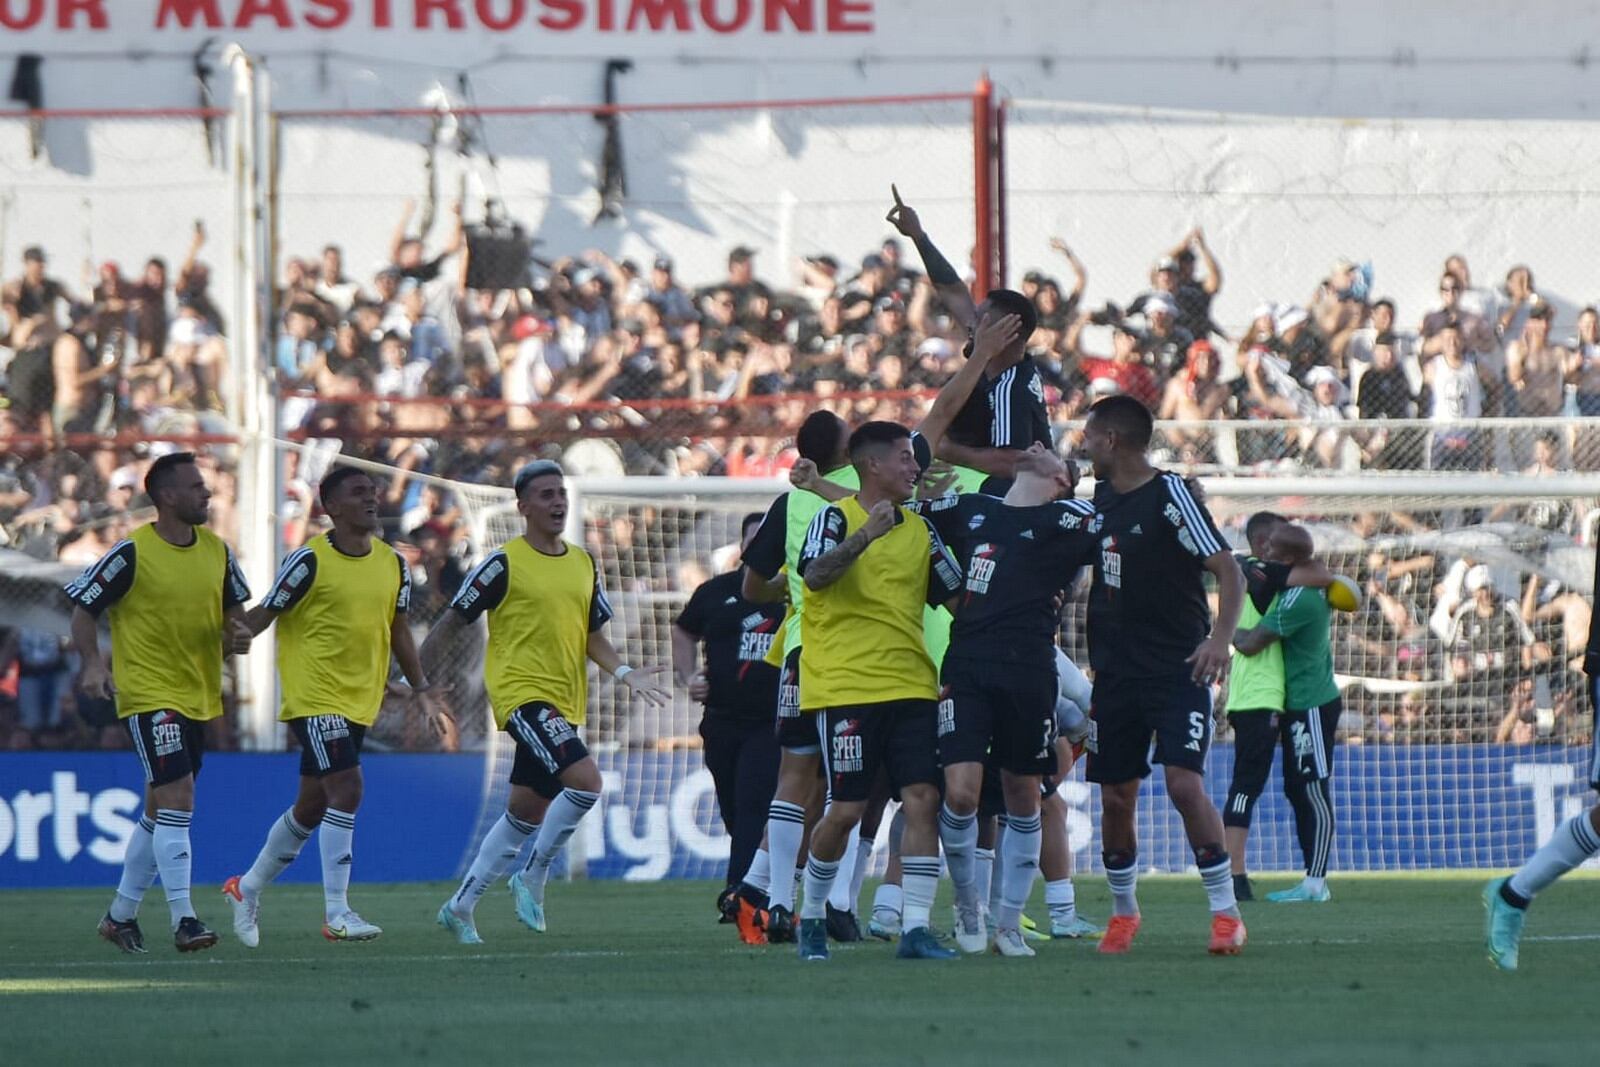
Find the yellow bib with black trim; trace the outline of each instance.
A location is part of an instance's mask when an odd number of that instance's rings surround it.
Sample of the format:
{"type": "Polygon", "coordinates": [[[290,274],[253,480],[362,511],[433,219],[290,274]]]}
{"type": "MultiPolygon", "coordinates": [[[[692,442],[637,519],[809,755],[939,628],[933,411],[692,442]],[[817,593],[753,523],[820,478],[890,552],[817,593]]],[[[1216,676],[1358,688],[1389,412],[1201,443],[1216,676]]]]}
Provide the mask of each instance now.
{"type": "Polygon", "coordinates": [[[128,535],[135,548],[133,584],[107,612],[112,633],[112,671],[119,719],[154,710],[172,709],[197,722],[218,718],[223,712],[221,687],[222,671],[223,594],[227,563],[227,548],[222,540],[205,527],[195,527],[195,542],[188,546],[173,546],[147,524],[128,535]]]}
{"type": "Polygon", "coordinates": [[[499,605],[487,612],[488,632],[485,679],[497,726],[502,729],[513,711],[532,700],[549,702],[573,725],[582,725],[586,718],[587,686],[587,648],[591,607],[596,583],[595,563],[584,549],[565,541],[566,551],[558,557],[540,553],[519,536],[503,546],[508,570],[506,593],[499,605]]]}
{"type": "Polygon", "coordinates": [[[381,707],[389,674],[392,626],[401,583],[400,560],[392,547],[375,538],[367,555],[355,558],[339,551],[324,534],[306,544],[316,561],[315,575],[308,593],[277,620],[277,661],[282,691],[280,721],[326,714],[342,715],[357,725],[371,726],[381,707]]]}
{"type": "MultiPolygon", "coordinates": [[[[931,539],[926,522],[901,508],[900,519],[889,533],[871,543],[835,583],[820,590],[806,590],[800,665],[801,708],[807,711],[908,699],[937,699],[937,671],[924,643],[923,610],[928,588],[931,539]]],[[[867,522],[867,513],[854,495],[837,503],[846,518],[846,537],[867,522]]]]}

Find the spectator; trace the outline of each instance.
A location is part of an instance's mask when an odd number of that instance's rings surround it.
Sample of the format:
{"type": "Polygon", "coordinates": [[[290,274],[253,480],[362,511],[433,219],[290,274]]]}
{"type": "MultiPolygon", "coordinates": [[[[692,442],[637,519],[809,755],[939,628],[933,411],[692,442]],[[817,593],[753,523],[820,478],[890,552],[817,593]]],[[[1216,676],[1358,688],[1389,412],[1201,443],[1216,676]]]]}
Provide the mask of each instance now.
{"type": "Polygon", "coordinates": [[[337,244],[328,244],[323,249],[313,289],[314,295],[331,306],[339,315],[348,314],[354,305],[362,296],[359,284],[344,275],[342,250],[337,244]]]}
{"type": "MultiPolygon", "coordinates": [[[[1347,419],[1344,408],[1348,399],[1345,388],[1336,371],[1327,366],[1316,366],[1307,374],[1307,385],[1310,389],[1312,405],[1307,417],[1312,423],[1326,425],[1344,423],[1347,419]]],[[[1311,463],[1324,468],[1336,468],[1342,465],[1342,449],[1348,433],[1343,429],[1317,429],[1309,428],[1301,431],[1301,448],[1311,463]]]]}
{"type": "Polygon", "coordinates": [[[17,632],[16,651],[19,673],[17,694],[19,725],[30,734],[59,731],[62,726],[62,699],[69,675],[66,641],[59,635],[22,625],[17,632]]]}
{"type": "Polygon", "coordinates": [[[1222,271],[1200,228],[1196,226],[1170,254],[1177,268],[1170,293],[1179,307],[1179,324],[1193,336],[1197,338],[1223,333],[1211,319],[1210,308],[1222,285],[1222,271]],[[1206,273],[1203,279],[1196,277],[1195,268],[1197,259],[1204,265],[1206,273]]]}
{"type": "Polygon", "coordinates": [[[656,308],[664,324],[673,331],[698,316],[689,295],[676,283],[673,273],[674,265],[670,258],[664,255],[655,257],[652,267],[649,286],[644,299],[656,308]]]}
{"type": "Polygon", "coordinates": [[[1184,371],[1167,382],[1158,414],[1158,419],[1179,422],[1179,427],[1165,431],[1165,438],[1184,460],[1191,463],[1210,463],[1216,460],[1212,432],[1208,429],[1190,429],[1182,424],[1205,423],[1222,418],[1229,395],[1228,387],[1218,381],[1219,366],[1216,351],[1208,339],[1195,340],[1189,347],[1184,371]]]}
{"type": "Polygon", "coordinates": [[[1276,337],[1274,348],[1286,363],[1288,372],[1296,381],[1309,384],[1306,378],[1314,367],[1332,366],[1332,356],[1326,340],[1311,322],[1309,313],[1304,309],[1291,306],[1280,310],[1274,322],[1276,337]]]}
{"type": "Polygon", "coordinates": [[[745,312],[746,306],[753,296],[760,295],[770,302],[771,292],[767,286],[756,278],[754,265],[755,251],[747,246],[740,245],[729,252],[727,264],[727,279],[720,285],[731,293],[741,315],[745,312]]]}
{"type": "Polygon", "coordinates": [[[1055,297],[1048,308],[1041,303],[1036,293],[1034,298],[1038,310],[1041,327],[1065,332],[1076,314],[1087,286],[1087,272],[1083,264],[1066,243],[1059,236],[1050,239],[1050,248],[1065,257],[1074,274],[1074,285],[1064,301],[1059,300],[1062,294],[1058,284],[1048,279],[1050,288],[1054,291],[1055,297]]]}
{"type": "Polygon", "coordinates": [[[1083,315],[1068,339],[1069,347],[1079,354],[1081,373],[1092,390],[1096,382],[1105,381],[1114,386],[1114,392],[1132,396],[1153,410],[1159,406],[1160,390],[1155,372],[1144,360],[1143,337],[1133,325],[1121,320],[1113,325],[1113,352],[1109,358],[1082,355],[1077,346],[1082,326],[1088,322],[1089,316],[1083,315]]]}
{"type": "Polygon", "coordinates": [[[1548,417],[1560,414],[1563,407],[1567,354],[1561,347],[1551,343],[1549,335],[1554,309],[1535,295],[1525,318],[1520,336],[1507,346],[1507,377],[1516,397],[1516,410],[1521,416],[1548,417]]]}
{"type": "Polygon", "coordinates": [[[1450,676],[1455,688],[1455,741],[1492,741],[1511,690],[1520,675],[1531,670],[1534,663],[1534,636],[1522,619],[1518,604],[1498,594],[1489,568],[1479,563],[1466,572],[1463,585],[1470,600],[1455,611],[1447,640],[1450,651],[1450,676]]]}
{"type": "Polygon", "coordinates": [[[54,396],[53,403],[53,422],[59,431],[65,433],[86,433],[104,429],[111,421],[119,365],[115,349],[101,349],[93,332],[99,318],[91,305],[73,305],[70,314],[70,327],[55,340],[52,350],[54,396]]]}
{"type": "Polygon", "coordinates": [[[72,299],[64,285],[46,274],[47,259],[44,250],[37,246],[30,246],[23,251],[23,274],[0,288],[0,309],[5,315],[10,339],[6,343],[11,347],[20,347],[14,336],[24,321],[37,318],[53,324],[58,322],[57,304],[72,299]]]}
{"type": "Polygon", "coordinates": [[[1463,424],[1482,416],[1486,374],[1482,367],[1468,359],[1464,350],[1461,327],[1453,320],[1439,328],[1435,334],[1440,352],[1424,366],[1424,375],[1432,400],[1429,418],[1443,426],[1434,432],[1430,453],[1430,468],[1437,470],[1475,470],[1487,468],[1489,462],[1482,431],[1463,424]]]}
{"type": "Polygon", "coordinates": [[[1164,382],[1184,365],[1189,349],[1196,339],[1187,329],[1178,324],[1178,309],[1176,303],[1164,293],[1154,293],[1144,301],[1142,309],[1146,322],[1144,341],[1147,358],[1155,367],[1158,377],[1164,382]]]}
{"type": "MultiPolygon", "coordinates": [[[[1370,351],[1370,365],[1361,376],[1357,400],[1359,419],[1366,421],[1415,418],[1417,413],[1416,397],[1407,374],[1398,365],[1394,336],[1389,333],[1378,334],[1370,351]]],[[[1414,469],[1422,466],[1422,436],[1417,430],[1403,428],[1393,429],[1381,426],[1358,436],[1366,465],[1376,469],[1414,469]]]]}

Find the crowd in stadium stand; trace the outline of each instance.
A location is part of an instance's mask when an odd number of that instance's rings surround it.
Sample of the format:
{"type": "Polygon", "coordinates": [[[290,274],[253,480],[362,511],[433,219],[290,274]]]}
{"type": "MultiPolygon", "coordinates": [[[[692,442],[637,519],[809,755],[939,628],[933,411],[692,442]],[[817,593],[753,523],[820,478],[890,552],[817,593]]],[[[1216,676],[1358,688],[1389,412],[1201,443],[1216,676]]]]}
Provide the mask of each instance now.
{"type": "MultiPolygon", "coordinates": [[[[370,276],[352,276],[337,245],[283,260],[273,353],[283,434],[408,471],[498,485],[532,455],[549,455],[587,473],[751,476],[781,473],[793,459],[787,435],[809,409],[831,405],[849,420],[921,418],[930,392],[952,374],[966,336],[896,237],[854,260],[823,257],[765,265],[749,247],[731,249],[723,278],[682,280],[668,254],[638,263],[594,251],[534,264],[507,288],[468,288],[475,251],[457,210],[442,243],[430,247],[412,233],[409,209],[393,236],[388,264],[370,276]]],[[[1600,435],[1584,431],[1491,430],[1457,422],[1489,415],[1600,415],[1600,315],[1583,308],[1572,340],[1552,338],[1552,312],[1526,266],[1512,267],[1497,290],[1478,286],[1460,255],[1442,264],[1436,307],[1402,311],[1373,288],[1372,267],[1340,260],[1302,303],[1264,305],[1231,337],[1212,318],[1224,271],[1198,228],[1153,256],[1149,277],[1117,279],[1125,300],[1088,302],[1088,268],[1064,242],[1052,242],[1065,278],[1029,269],[1018,283],[1039,311],[1031,348],[1047,384],[1047,406],[1070,446],[1070,425],[1100,395],[1133,394],[1173,424],[1159,432],[1157,460],[1189,468],[1518,470],[1535,477],[1600,466],[1600,435]],[[1393,429],[1373,420],[1417,417],[1440,425],[1393,429]]],[[[107,261],[75,288],[56,279],[46,249],[29,248],[0,292],[0,439],[0,546],[79,566],[99,556],[136,520],[144,466],[172,442],[113,445],[98,438],[226,435],[226,323],[211,294],[199,227],[176,271],[155,257],[134,272],[107,261]]],[[[1351,552],[1334,560],[1368,587],[1364,611],[1337,624],[1342,673],[1420,684],[1352,699],[1347,735],[1369,741],[1573,741],[1586,728],[1574,702],[1588,611],[1580,591],[1423,546],[1439,515],[1361,517],[1397,554],[1351,552]]],[[[458,500],[397,473],[385,483],[385,512],[418,577],[420,621],[439,611],[471,551],[458,500]]],[[[0,630],[0,664],[15,711],[0,710],[0,742],[21,745],[87,729],[61,718],[70,663],[58,641],[16,629],[0,630]]],[[[688,592],[635,546],[654,540],[652,512],[592,527],[589,545],[620,589],[688,592]]],[[[1541,559],[1543,537],[1583,534],[1584,516],[1563,501],[1467,517],[1516,523],[1526,559],[1541,559]]],[[[328,454],[309,448],[290,455],[283,520],[289,544],[300,542],[314,518],[314,481],[328,454]]],[[[229,447],[199,448],[217,492],[215,526],[230,541],[236,534],[229,447]]]]}

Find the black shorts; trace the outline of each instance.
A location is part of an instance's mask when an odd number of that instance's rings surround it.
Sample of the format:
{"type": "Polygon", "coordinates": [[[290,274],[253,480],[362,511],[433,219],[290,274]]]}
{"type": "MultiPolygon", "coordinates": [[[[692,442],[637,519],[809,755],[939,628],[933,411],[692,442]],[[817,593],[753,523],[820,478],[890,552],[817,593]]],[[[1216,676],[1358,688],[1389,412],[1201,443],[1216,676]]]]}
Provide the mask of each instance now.
{"type": "Polygon", "coordinates": [[[360,753],[367,727],[350,721],[341,715],[329,714],[294,718],[288,721],[289,728],[301,746],[300,772],[302,776],[321,778],[328,774],[359,767],[360,753]]]}
{"type": "Polygon", "coordinates": [[[1212,699],[1209,687],[1193,681],[1187,674],[1159,677],[1115,677],[1103,671],[1096,675],[1090,716],[1094,727],[1088,747],[1087,780],[1100,784],[1117,784],[1147,777],[1151,770],[1151,746],[1154,741],[1154,762],[1203,773],[1205,757],[1212,739],[1212,699]]]}
{"type": "Polygon", "coordinates": [[[937,785],[941,779],[936,740],[937,701],[910,699],[826,709],[815,716],[826,740],[821,749],[832,800],[848,802],[867,802],[880,769],[887,771],[890,786],[896,795],[905,787],[918,784],[937,785]]]}
{"type": "Polygon", "coordinates": [[[1283,775],[1286,788],[1305,782],[1326,780],[1331,776],[1335,741],[1339,721],[1343,708],[1341,699],[1337,697],[1322,706],[1301,711],[1293,710],[1283,712],[1279,718],[1279,731],[1283,755],[1283,775]]]}
{"type": "MultiPolygon", "coordinates": [[[[981,819],[1007,814],[1007,810],[1003,789],[1002,772],[996,764],[990,762],[985,764],[980,791],[978,814],[981,819]]],[[[1059,779],[1053,774],[1041,776],[1039,792],[1042,801],[1056,794],[1059,787],[1059,779]]]]}
{"type": "Polygon", "coordinates": [[[775,733],[779,746],[785,750],[798,755],[817,755],[821,750],[815,712],[803,712],[800,707],[799,668],[801,650],[798,646],[786,656],[780,671],[776,717],[775,733]]]}
{"type": "Polygon", "coordinates": [[[564,788],[558,777],[562,772],[590,755],[576,729],[552,704],[536,701],[518,707],[507,720],[505,728],[515,742],[515,755],[509,780],[511,784],[531,788],[546,799],[555,799],[564,788]]]}
{"type": "Polygon", "coordinates": [[[173,710],[158,710],[133,714],[123,720],[129,731],[135,751],[143,766],[146,782],[155,786],[164,786],[191,775],[198,776],[202,763],[204,748],[204,724],[173,710]]]}
{"type": "Polygon", "coordinates": [[[1055,671],[1010,664],[1000,667],[946,658],[943,671],[944,688],[939,707],[939,755],[942,766],[963,762],[991,762],[997,767],[1020,775],[1047,775],[1058,767],[1053,745],[1057,735],[1055,708],[1058,686],[1055,671]]]}

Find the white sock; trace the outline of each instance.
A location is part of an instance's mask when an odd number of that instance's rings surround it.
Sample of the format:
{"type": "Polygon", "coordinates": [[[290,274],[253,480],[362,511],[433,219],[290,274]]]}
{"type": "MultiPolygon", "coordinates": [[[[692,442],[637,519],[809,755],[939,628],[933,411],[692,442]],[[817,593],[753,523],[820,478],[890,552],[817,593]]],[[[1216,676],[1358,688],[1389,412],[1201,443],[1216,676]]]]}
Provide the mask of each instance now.
{"type": "Polygon", "coordinates": [[[1139,912],[1136,896],[1137,873],[1136,856],[1129,853],[1127,867],[1113,868],[1107,863],[1105,873],[1113,898],[1113,914],[1138,916],[1139,912]]]}
{"type": "Polygon", "coordinates": [[[468,872],[449,905],[458,916],[468,917],[472,915],[478,901],[491,885],[514,864],[524,843],[539,827],[516,818],[507,811],[491,828],[482,841],[477,854],[468,872]]]}
{"type": "Polygon", "coordinates": [[[1314,877],[1307,875],[1304,880],[1304,886],[1308,892],[1315,893],[1320,893],[1324,889],[1326,880],[1325,877],[1314,877]]]}
{"type": "Polygon", "coordinates": [[[936,894],[940,871],[940,864],[938,855],[918,857],[902,856],[903,917],[902,922],[902,933],[930,925],[931,910],[936,894]]]}
{"type": "Polygon", "coordinates": [[[995,858],[1003,852],[1005,836],[1007,830],[1008,816],[1003,813],[996,818],[996,837],[994,846],[989,852],[991,870],[990,881],[988,882],[987,905],[990,915],[996,914],[1000,906],[1000,894],[1003,878],[993,877],[993,869],[995,865],[995,858]]]}
{"type": "Polygon", "coordinates": [[[939,813],[939,835],[958,905],[965,907],[976,907],[979,900],[975,884],[974,855],[978,834],[976,813],[957,814],[944,804],[939,813]]]}
{"type": "Polygon", "coordinates": [[[766,893],[769,889],[771,868],[769,851],[765,848],[759,848],[755,854],[750,867],[742,880],[744,884],[762,893],[766,893]]]}
{"type": "MultiPolygon", "coordinates": [[[[769,806],[769,820],[767,828],[771,870],[778,872],[789,872],[796,868],[805,827],[805,813],[801,805],[775,800],[769,806]]],[[[774,877],[769,888],[769,907],[782,907],[792,912],[795,900],[793,882],[790,877],[774,877]]]]}
{"type": "Polygon", "coordinates": [[[1067,924],[1075,920],[1075,887],[1071,877],[1063,879],[1047,881],[1045,888],[1045,900],[1053,923],[1067,924]]]}
{"type": "Polygon", "coordinates": [[[112,919],[121,923],[135,919],[142,899],[156,878],[158,869],[155,859],[153,832],[156,824],[147,816],[142,815],[128,841],[120,883],[109,910],[112,919]]]}
{"type": "Polygon", "coordinates": [[[326,919],[331,922],[341,917],[350,910],[347,897],[353,862],[353,836],[355,813],[330,809],[326,811],[319,833],[319,844],[322,864],[326,919]]]}
{"type": "Polygon", "coordinates": [[[856,913],[862,889],[870,867],[874,850],[874,841],[864,836],[860,838],[855,864],[850,879],[849,897],[851,913],[856,913]]]}
{"type": "Polygon", "coordinates": [[[999,929],[1014,930],[1019,928],[1021,911],[1025,906],[1038,870],[1042,841],[1042,825],[1040,816],[1036,814],[1027,817],[1010,815],[1002,852],[1002,877],[1001,904],[996,913],[996,924],[999,929]]]}
{"type": "Polygon", "coordinates": [[[1558,828],[1549,841],[1542,845],[1509,882],[1513,893],[1530,900],[1558,879],[1600,851],[1600,835],[1596,834],[1588,814],[1584,813],[1574,817],[1558,828]]]}
{"type": "Polygon", "coordinates": [[[835,878],[830,890],[828,902],[837,911],[854,912],[854,899],[850,894],[850,887],[853,876],[859,844],[859,833],[853,831],[847,837],[846,849],[838,862],[838,869],[847,873],[845,878],[835,878]]]}
{"type": "Polygon", "coordinates": [[[805,869],[803,902],[800,917],[804,919],[825,919],[829,893],[837,879],[841,861],[821,861],[812,854],[805,869]]]}
{"type": "Polygon", "coordinates": [[[1210,909],[1214,914],[1219,913],[1239,917],[1232,879],[1231,861],[1225,852],[1212,867],[1203,867],[1199,870],[1208,898],[1210,909]]]}
{"type": "Polygon", "coordinates": [[[875,890],[872,907],[875,917],[881,911],[892,915],[897,918],[902,914],[904,902],[903,892],[901,886],[886,882],[880,884],[875,890]]]}
{"type": "Polygon", "coordinates": [[[994,849],[980,847],[974,850],[974,885],[976,898],[989,908],[991,915],[996,910],[991,898],[994,888],[993,874],[996,854],[994,849]]]}
{"type": "Polygon", "coordinates": [[[246,897],[257,898],[268,883],[274,880],[297,858],[310,835],[311,830],[299,824],[291,809],[274,822],[261,849],[251,867],[240,879],[240,890],[246,897]]]}
{"type": "Polygon", "coordinates": [[[192,812],[172,809],[158,809],[153,836],[153,848],[158,869],[169,906],[173,930],[177,927],[180,920],[195,915],[190,898],[190,885],[192,865],[190,834],[192,812]]]}
{"type": "Polygon", "coordinates": [[[581,819],[596,805],[600,798],[598,793],[565,788],[550,805],[540,828],[531,854],[522,874],[522,881],[533,893],[536,900],[542,905],[550,867],[570,839],[581,819]]]}

